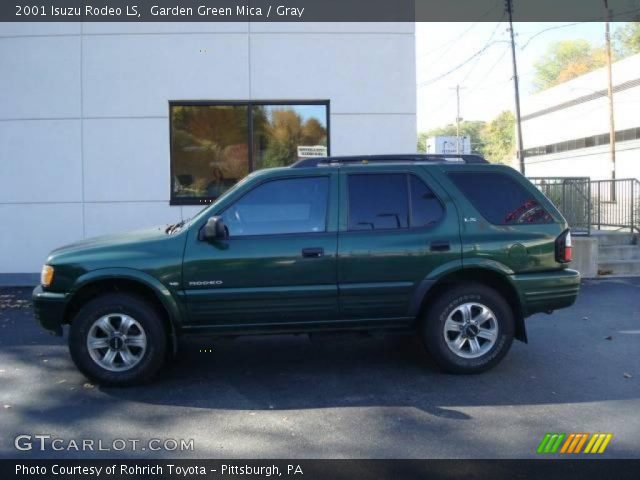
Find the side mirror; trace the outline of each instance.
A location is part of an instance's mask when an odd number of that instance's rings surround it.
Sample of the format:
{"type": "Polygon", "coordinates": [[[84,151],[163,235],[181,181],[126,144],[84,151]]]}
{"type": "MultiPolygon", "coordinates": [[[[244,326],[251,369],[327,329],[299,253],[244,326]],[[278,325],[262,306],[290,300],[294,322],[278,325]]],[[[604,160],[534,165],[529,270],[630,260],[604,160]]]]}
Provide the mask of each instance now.
{"type": "Polygon", "coordinates": [[[225,240],[229,238],[228,230],[220,216],[213,216],[208,219],[206,224],[204,226],[200,231],[199,239],[211,241],[212,240],[225,240]]]}

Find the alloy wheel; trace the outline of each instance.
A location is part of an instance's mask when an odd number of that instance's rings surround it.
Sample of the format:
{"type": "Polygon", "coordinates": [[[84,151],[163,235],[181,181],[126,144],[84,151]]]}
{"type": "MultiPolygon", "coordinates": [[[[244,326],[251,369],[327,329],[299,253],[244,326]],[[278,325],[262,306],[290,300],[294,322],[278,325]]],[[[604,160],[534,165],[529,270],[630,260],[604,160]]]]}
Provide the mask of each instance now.
{"type": "Polygon", "coordinates": [[[492,310],[480,303],[472,302],[459,305],[448,315],[444,325],[444,338],[450,350],[457,356],[468,359],[477,358],[486,354],[496,343],[498,336],[498,323],[492,310]]]}
{"type": "Polygon", "coordinates": [[[118,313],[113,313],[102,316],[93,323],[87,336],[87,348],[93,361],[101,367],[112,372],[120,372],[129,370],[136,366],[142,359],[147,349],[147,336],[140,323],[129,315],[118,313]]]}

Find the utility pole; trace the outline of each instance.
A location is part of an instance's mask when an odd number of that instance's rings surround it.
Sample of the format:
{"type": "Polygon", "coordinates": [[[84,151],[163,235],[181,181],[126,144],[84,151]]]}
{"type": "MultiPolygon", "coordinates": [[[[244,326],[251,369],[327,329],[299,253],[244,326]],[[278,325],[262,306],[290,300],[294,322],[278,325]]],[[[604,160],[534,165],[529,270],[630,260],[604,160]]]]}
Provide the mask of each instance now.
{"type": "Polygon", "coordinates": [[[506,9],[509,16],[509,26],[511,41],[513,72],[515,95],[516,122],[517,126],[518,154],[520,169],[520,171],[524,176],[525,172],[525,164],[523,144],[520,107],[519,80],[517,68],[513,22],[513,0],[505,0],[506,4],[506,9]]]}
{"type": "Polygon", "coordinates": [[[457,106],[456,113],[456,153],[460,155],[460,123],[462,119],[460,115],[460,89],[465,87],[460,87],[460,85],[456,85],[455,89],[456,91],[457,106]]]}
{"type": "MultiPolygon", "coordinates": [[[[606,12],[605,33],[607,64],[608,86],[610,140],[611,178],[612,180],[616,180],[616,149],[615,126],[613,92],[612,71],[612,60],[610,32],[611,11],[608,6],[608,0],[604,0],[604,5],[606,12]]],[[[612,200],[615,200],[615,184],[612,182],[612,200]]]]}

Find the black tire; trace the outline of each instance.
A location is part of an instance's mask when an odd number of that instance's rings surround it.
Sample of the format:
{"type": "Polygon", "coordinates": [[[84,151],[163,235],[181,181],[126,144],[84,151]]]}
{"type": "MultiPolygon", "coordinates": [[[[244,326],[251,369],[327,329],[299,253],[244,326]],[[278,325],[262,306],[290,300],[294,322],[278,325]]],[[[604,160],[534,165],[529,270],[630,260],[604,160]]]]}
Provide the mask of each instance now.
{"type": "MultiPolygon", "coordinates": [[[[150,381],[163,365],[167,342],[167,335],[161,317],[154,307],[137,296],[121,293],[108,293],[91,300],[80,309],[71,322],[69,337],[69,348],[72,359],[80,371],[91,380],[101,385],[108,386],[128,386],[141,384],[150,381]],[[124,357],[117,355],[120,360],[119,368],[128,368],[122,371],[112,371],[100,365],[92,356],[87,345],[88,336],[95,322],[105,316],[109,316],[110,321],[117,322],[118,316],[110,314],[119,314],[126,315],[134,319],[141,328],[146,341],[145,349],[132,346],[131,351],[138,351],[138,359],[134,366],[129,368],[123,364],[124,357]]],[[[134,327],[137,334],[139,331],[138,327],[134,327]]]]}
{"type": "MultiPolygon", "coordinates": [[[[427,350],[441,369],[449,373],[458,374],[474,374],[483,372],[497,365],[509,351],[514,337],[514,319],[512,310],[501,294],[489,287],[476,283],[471,283],[455,286],[442,292],[431,305],[427,307],[419,324],[419,333],[427,350]],[[478,304],[489,309],[496,322],[484,323],[485,328],[497,325],[497,331],[493,345],[483,338],[473,336],[479,329],[457,333],[453,330],[445,333],[445,323],[452,313],[455,320],[461,317],[464,305],[474,305],[478,304]],[[457,353],[449,345],[445,336],[453,343],[457,340],[462,339],[463,348],[457,353]],[[482,349],[488,349],[484,353],[480,350],[475,353],[471,351],[471,340],[477,339],[476,346],[482,341],[482,349]],[[474,358],[465,358],[460,355],[481,355],[474,358]]],[[[480,307],[469,307],[478,314],[482,311],[480,307]]]]}

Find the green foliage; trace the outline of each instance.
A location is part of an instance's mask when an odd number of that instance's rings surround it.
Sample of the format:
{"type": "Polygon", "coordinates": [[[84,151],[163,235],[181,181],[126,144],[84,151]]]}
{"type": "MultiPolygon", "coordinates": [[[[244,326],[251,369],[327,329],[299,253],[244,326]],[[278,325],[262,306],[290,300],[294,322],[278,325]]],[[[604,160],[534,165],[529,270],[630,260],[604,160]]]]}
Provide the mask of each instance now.
{"type": "MultiPolygon", "coordinates": [[[[471,137],[472,153],[479,153],[492,163],[507,163],[515,153],[515,115],[508,110],[499,114],[492,122],[476,121],[469,121],[461,122],[460,131],[462,135],[471,137]]],[[[436,128],[419,134],[417,149],[420,153],[425,153],[425,138],[436,136],[456,136],[456,125],[448,125],[443,127],[436,128]]]]}
{"type": "MultiPolygon", "coordinates": [[[[535,91],[541,91],[602,67],[606,65],[606,51],[604,47],[604,27],[602,45],[593,45],[585,40],[567,40],[556,42],[550,45],[546,53],[534,63],[535,75],[533,82],[535,91]]],[[[613,61],[617,61],[632,55],[640,53],[640,22],[628,22],[616,30],[612,36],[613,61]]]]}
{"type": "Polygon", "coordinates": [[[547,51],[539,60],[534,63],[535,76],[533,82],[536,91],[541,91],[606,65],[606,56],[604,50],[600,48],[594,48],[587,40],[563,40],[550,45],[547,51]]]}
{"type": "Polygon", "coordinates": [[[614,50],[617,58],[623,58],[640,53],[640,22],[629,22],[615,31],[613,36],[614,50]]]}
{"type": "Polygon", "coordinates": [[[486,159],[493,163],[507,163],[515,153],[515,115],[510,111],[504,111],[485,126],[482,132],[483,146],[482,152],[486,159]]]}

